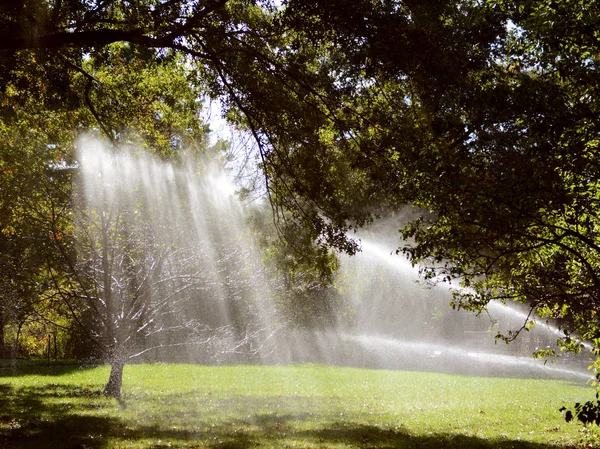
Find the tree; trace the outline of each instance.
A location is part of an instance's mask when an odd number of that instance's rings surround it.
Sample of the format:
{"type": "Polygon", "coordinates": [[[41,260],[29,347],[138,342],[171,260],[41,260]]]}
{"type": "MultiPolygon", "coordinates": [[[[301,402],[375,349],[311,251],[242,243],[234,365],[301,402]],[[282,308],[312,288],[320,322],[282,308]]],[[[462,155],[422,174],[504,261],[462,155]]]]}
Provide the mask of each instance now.
{"type": "Polygon", "coordinates": [[[2,320],[0,332],[4,332],[4,325],[15,324],[20,330],[24,322],[41,319],[35,312],[35,306],[41,297],[52,297],[50,282],[47,277],[47,269],[50,241],[53,230],[60,229],[55,213],[63,209],[70,201],[65,191],[69,182],[69,172],[53,170],[55,166],[70,161],[63,145],[66,129],[73,125],[71,113],[60,114],[42,100],[29,97],[7,85],[1,109],[0,135],[2,139],[0,146],[0,187],[3,193],[0,199],[0,263],[2,267],[0,278],[0,290],[2,294],[2,320]],[[52,221],[55,226],[45,226],[52,221]]]}
{"type": "MultiPolygon", "coordinates": [[[[136,1],[125,6],[112,0],[91,6],[85,2],[49,3],[31,1],[12,6],[1,14],[5,33],[0,49],[10,62],[1,73],[3,80],[23,82],[32,70],[76,72],[89,53],[92,57],[114,42],[128,42],[136,48],[152,49],[151,57],[161,65],[164,55],[181,54],[197,76],[192,81],[222,102],[230,122],[245,127],[255,140],[269,198],[285,230],[287,222],[310,229],[316,243],[353,253],[359,247],[345,232],[368,223],[382,211],[409,206],[418,211],[414,220],[397,224],[411,244],[401,249],[422,267],[427,278],[461,282],[454,304],[479,310],[492,299],[526,301],[542,315],[557,319],[566,333],[562,343],[574,349],[580,344],[569,336],[575,333],[599,350],[598,299],[598,137],[598,4],[589,0],[557,3],[532,0],[517,3],[463,0],[450,2],[288,1],[279,10],[265,2],[239,1],[168,2],[136,1]],[[44,52],[55,64],[28,64],[27,56],[44,52]]],[[[72,85],[67,77],[53,92],[72,85]]]]}
{"type": "Polygon", "coordinates": [[[336,324],[341,313],[348,312],[343,305],[339,293],[335,287],[335,276],[339,268],[339,258],[330,248],[313,244],[318,237],[313,228],[300,227],[294,220],[287,220],[276,229],[268,205],[263,203],[261,207],[250,209],[249,220],[263,255],[263,263],[269,270],[269,274],[273,279],[275,302],[278,309],[278,315],[284,319],[286,327],[293,329],[328,329],[336,324]]]}
{"type": "MultiPolygon", "coordinates": [[[[582,348],[579,339],[591,342],[597,352],[600,333],[597,316],[599,253],[597,206],[598,193],[596,148],[598,139],[597,70],[599,43],[593,31],[597,25],[598,4],[584,1],[558,5],[532,1],[516,5],[500,2],[410,2],[400,5],[360,2],[358,12],[341,1],[324,5],[319,2],[288,2],[288,15],[295,21],[317,25],[299,34],[301,40],[311,33],[327,40],[338,83],[350,86],[330,125],[330,148],[308,144],[305,151],[320,162],[341,149],[354,178],[362,176],[368,186],[364,192],[376,192],[376,201],[365,201],[367,211],[376,212],[380,204],[395,206],[409,205],[421,211],[419,218],[398,225],[409,242],[403,249],[430,279],[458,280],[465,289],[456,290],[455,306],[479,310],[492,300],[526,302],[542,316],[557,319],[565,334],[562,344],[573,349],[582,348]]],[[[286,165],[302,164],[303,150],[285,153],[286,165]]],[[[328,165],[310,167],[331,182],[328,165]]],[[[283,161],[275,161],[273,170],[278,173],[286,171],[283,161]]],[[[351,219],[338,210],[331,221],[351,219]]],[[[351,202],[361,210],[361,202],[351,202]]]]}
{"type": "MultiPolygon", "coordinates": [[[[340,229],[348,229],[343,217],[332,223],[319,217],[333,214],[335,209],[346,209],[345,218],[350,216],[351,200],[342,200],[341,195],[324,196],[320,202],[316,201],[323,182],[298,182],[297,186],[309,200],[303,205],[285,202],[285,191],[275,200],[278,177],[300,180],[294,173],[268,173],[272,158],[276,159],[280,151],[287,151],[303,139],[319,144],[322,121],[330,121],[326,113],[330,104],[337,109],[336,80],[329,75],[330,65],[321,70],[319,63],[328,54],[309,44],[297,51],[295,47],[300,41],[296,32],[282,31],[276,20],[276,9],[268,2],[236,1],[175,1],[158,4],[151,0],[139,1],[126,5],[111,1],[92,6],[84,2],[48,3],[32,0],[4,7],[1,16],[5,31],[0,49],[7,62],[0,75],[8,84],[27,85],[29,71],[37,70],[49,80],[61,79],[60,86],[52,89],[52,96],[71,98],[73,91],[67,75],[79,72],[82,76],[83,99],[104,132],[110,136],[112,132],[93,101],[100,89],[91,72],[83,68],[86,57],[101,61],[107,68],[116,67],[110,59],[116,55],[104,56],[105,49],[118,42],[126,42],[137,49],[149,49],[148,56],[161,66],[175,52],[186,57],[186,63],[195,70],[196,78],[189,80],[197,87],[203,86],[210,96],[221,99],[225,111],[232,122],[247,128],[256,140],[270,184],[274,204],[281,200],[284,207],[293,207],[318,229],[318,234],[327,235],[339,244],[348,243],[340,229]],[[33,68],[21,61],[34,61],[33,68]],[[46,64],[37,64],[38,58],[46,64]]],[[[343,166],[343,151],[324,163],[339,165],[338,182],[347,179],[343,166]]],[[[302,161],[306,175],[316,161],[302,161]]],[[[350,196],[354,186],[348,186],[345,193],[350,196]]],[[[352,251],[356,246],[349,244],[346,249],[352,251]]]]}
{"type": "MultiPolygon", "coordinates": [[[[99,343],[90,337],[94,321],[82,301],[74,301],[71,292],[78,291],[81,274],[72,271],[77,248],[74,244],[73,176],[79,164],[74,151],[76,140],[83,131],[106,135],[114,145],[134,144],[172,159],[183,158],[183,148],[192,155],[206,148],[208,129],[199,116],[201,94],[189,81],[190,73],[176,56],[163,54],[160,64],[148,50],[144,52],[127,44],[104,47],[92,57],[77,59],[70,53],[70,59],[57,55],[23,52],[18,54],[3,88],[2,117],[2,150],[0,154],[2,191],[0,224],[2,251],[2,330],[9,319],[16,324],[34,319],[51,326],[64,326],[89,346],[99,343]]],[[[97,346],[84,351],[105,355],[97,346]]]]}
{"type": "Polygon", "coordinates": [[[74,230],[70,237],[55,240],[55,244],[63,255],[63,268],[55,274],[65,273],[67,277],[60,292],[62,299],[74,313],[82,331],[95,346],[97,354],[112,365],[105,393],[120,398],[123,367],[131,359],[161,348],[168,348],[173,359],[177,348],[188,347],[197,352],[200,345],[219,348],[219,352],[250,356],[257,352],[267,319],[260,296],[265,296],[264,287],[252,266],[251,247],[240,232],[242,217],[235,202],[227,197],[227,192],[214,192],[218,185],[203,177],[194,169],[168,164],[148,155],[135,155],[122,149],[120,154],[111,153],[96,142],[82,142],[80,182],[75,194],[74,230]]]}
{"type": "Polygon", "coordinates": [[[556,319],[566,334],[561,344],[572,349],[581,348],[580,338],[598,346],[599,328],[597,319],[598,277],[597,201],[598,195],[596,148],[598,139],[597,78],[598,41],[593,32],[597,25],[597,4],[584,1],[558,5],[532,1],[517,5],[498,2],[449,2],[407,3],[341,2],[288,2],[275,22],[284,37],[274,68],[282,68],[287,85],[269,79],[270,98],[285,114],[269,115],[257,83],[244,89],[245,94],[230,92],[257,139],[273,203],[282,210],[292,210],[291,219],[317,229],[318,241],[352,252],[356,246],[346,238],[345,231],[368,222],[383,209],[410,206],[422,212],[412,222],[397,224],[410,243],[402,250],[420,265],[426,278],[458,281],[465,288],[456,291],[455,306],[479,310],[492,300],[526,302],[542,316],[556,319]]]}

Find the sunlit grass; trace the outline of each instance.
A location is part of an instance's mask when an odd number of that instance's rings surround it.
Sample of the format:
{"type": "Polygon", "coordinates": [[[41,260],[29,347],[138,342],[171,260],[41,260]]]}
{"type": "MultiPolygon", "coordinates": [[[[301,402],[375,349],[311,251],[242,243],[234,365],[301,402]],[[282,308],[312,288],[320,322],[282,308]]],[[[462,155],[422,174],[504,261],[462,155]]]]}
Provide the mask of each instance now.
{"type": "Polygon", "coordinates": [[[230,448],[268,447],[407,448],[417,447],[480,448],[516,448],[578,447],[583,434],[580,425],[564,422],[558,410],[562,406],[593,398],[595,390],[588,385],[549,380],[465,377],[428,373],[341,368],[311,365],[272,367],[248,366],[209,367],[188,365],[133,365],[125,368],[122,405],[99,394],[108,375],[107,366],[82,370],[68,367],[25,369],[17,376],[0,372],[0,446],[17,447],[113,448],[118,447],[207,447],[230,448]]]}

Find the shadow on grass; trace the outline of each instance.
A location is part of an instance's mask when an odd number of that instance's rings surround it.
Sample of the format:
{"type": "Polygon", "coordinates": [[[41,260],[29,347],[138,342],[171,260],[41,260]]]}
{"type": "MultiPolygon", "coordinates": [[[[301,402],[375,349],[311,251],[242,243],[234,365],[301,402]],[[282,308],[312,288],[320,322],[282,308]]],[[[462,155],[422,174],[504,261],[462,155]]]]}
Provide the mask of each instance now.
{"type": "Polygon", "coordinates": [[[484,439],[476,437],[453,434],[417,435],[412,435],[402,430],[387,430],[374,426],[355,423],[336,423],[329,428],[316,431],[309,431],[299,434],[301,438],[313,442],[317,447],[333,445],[343,443],[353,447],[390,449],[397,448],[409,449],[416,448],[481,449],[507,449],[511,448],[528,449],[548,449],[549,445],[505,439],[484,439]]]}
{"type": "Polygon", "coordinates": [[[41,387],[16,389],[8,385],[0,384],[0,447],[21,448],[98,448],[103,447],[105,436],[118,432],[122,426],[118,419],[86,415],[82,414],[86,408],[83,404],[74,404],[70,399],[83,396],[81,389],[62,386],[55,389],[52,384],[41,387]],[[69,400],[63,402],[64,397],[69,400]]]}
{"type": "Polygon", "coordinates": [[[490,440],[453,434],[423,435],[412,435],[401,428],[390,430],[339,418],[317,429],[302,429],[302,422],[315,419],[310,413],[288,414],[275,414],[251,412],[244,422],[225,422],[212,419],[208,413],[202,413],[190,423],[190,429],[140,424],[120,418],[116,402],[84,388],[51,384],[43,386],[17,389],[0,383],[0,447],[16,448],[99,449],[116,445],[128,446],[132,443],[147,448],[184,447],[206,447],[214,449],[248,449],[266,445],[277,447],[298,445],[310,447],[326,447],[341,445],[366,449],[375,448],[457,448],[502,449],[506,448],[543,449],[549,446],[512,440],[490,440]],[[102,414],[94,415],[98,410],[102,414]]]}
{"type": "Polygon", "coordinates": [[[0,360],[0,378],[5,377],[16,377],[25,375],[58,376],[71,373],[77,371],[88,368],[93,368],[97,365],[92,365],[84,367],[75,361],[51,361],[49,365],[46,360],[0,360]]]}

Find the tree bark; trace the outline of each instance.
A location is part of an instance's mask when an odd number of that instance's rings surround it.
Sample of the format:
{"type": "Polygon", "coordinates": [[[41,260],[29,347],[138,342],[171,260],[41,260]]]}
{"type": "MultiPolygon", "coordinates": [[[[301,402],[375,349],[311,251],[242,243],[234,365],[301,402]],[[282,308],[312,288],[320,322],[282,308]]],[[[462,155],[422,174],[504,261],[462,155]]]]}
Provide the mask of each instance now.
{"type": "Polygon", "coordinates": [[[2,310],[0,310],[0,359],[7,358],[8,354],[8,352],[6,349],[4,333],[4,326],[5,328],[4,318],[2,310]]]}
{"type": "Polygon", "coordinates": [[[125,363],[121,360],[118,359],[111,362],[111,368],[109,378],[103,392],[106,395],[117,399],[121,399],[121,392],[123,371],[125,363]]]}
{"type": "Polygon", "coordinates": [[[24,324],[21,320],[18,325],[16,337],[14,346],[14,350],[13,357],[18,357],[19,355],[19,350],[20,336],[23,324],[24,324]]]}

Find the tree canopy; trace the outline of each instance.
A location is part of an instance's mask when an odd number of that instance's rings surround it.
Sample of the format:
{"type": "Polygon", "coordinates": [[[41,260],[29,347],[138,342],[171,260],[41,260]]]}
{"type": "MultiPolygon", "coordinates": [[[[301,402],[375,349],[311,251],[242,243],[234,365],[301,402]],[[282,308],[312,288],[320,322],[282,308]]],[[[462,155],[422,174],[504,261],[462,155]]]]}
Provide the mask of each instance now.
{"type": "MultiPolygon", "coordinates": [[[[339,151],[351,177],[344,176],[344,187],[334,189],[339,195],[354,179],[361,178],[360,201],[350,200],[352,215],[344,217],[342,208],[335,208],[337,218],[360,223],[362,204],[375,215],[379,206],[394,207],[409,205],[421,211],[419,218],[398,225],[408,242],[401,250],[422,266],[425,277],[459,281],[464,288],[456,291],[455,304],[478,310],[492,300],[528,302],[541,315],[558,319],[567,337],[573,331],[585,340],[598,343],[598,234],[597,211],[599,169],[597,165],[598,117],[598,6],[594,1],[551,4],[544,2],[419,2],[392,3],[358,2],[359,8],[351,8],[342,1],[325,4],[290,2],[285,15],[296,21],[310,20],[314,27],[303,27],[299,39],[311,42],[309,32],[326,41],[337,93],[343,94],[340,109],[331,114],[329,150],[321,142],[310,149],[311,157],[320,161],[339,151]]],[[[331,166],[318,167],[316,171],[332,183],[331,166]]],[[[300,166],[306,166],[298,151],[286,153],[300,166]]]]}
{"type": "MultiPolygon", "coordinates": [[[[492,300],[525,302],[543,316],[556,319],[565,331],[564,344],[574,349],[579,345],[573,334],[600,349],[600,324],[597,313],[600,290],[599,158],[599,120],[600,4],[591,0],[556,2],[533,0],[515,2],[463,0],[430,2],[374,0],[299,1],[204,0],[66,1],[25,0],[1,7],[0,78],[3,124],[11,124],[10,132],[35,129],[40,117],[64,120],[54,133],[94,126],[112,139],[129,139],[121,123],[130,122],[148,144],[170,152],[203,134],[194,117],[202,94],[220,100],[228,120],[253,135],[272,208],[285,223],[280,229],[305,229],[316,244],[353,253],[359,246],[347,232],[367,224],[385,211],[411,207],[415,218],[397,225],[406,241],[399,249],[421,266],[425,277],[459,283],[454,305],[479,310],[492,300]]],[[[45,134],[29,154],[42,158],[55,138],[45,134]]],[[[12,168],[3,160],[4,180],[12,168]]],[[[3,224],[4,236],[12,229],[3,224]]]]}

